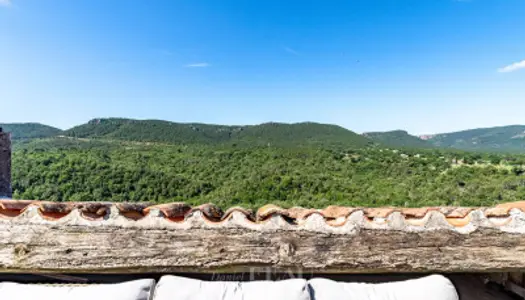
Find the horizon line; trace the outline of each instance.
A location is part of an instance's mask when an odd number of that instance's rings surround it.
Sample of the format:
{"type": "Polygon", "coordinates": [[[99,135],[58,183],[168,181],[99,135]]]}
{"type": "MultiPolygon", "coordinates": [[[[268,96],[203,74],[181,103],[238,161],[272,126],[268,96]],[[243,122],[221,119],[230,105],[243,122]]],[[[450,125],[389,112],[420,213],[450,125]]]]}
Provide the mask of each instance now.
{"type": "Polygon", "coordinates": [[[8,122],[4,122],[0,123],[0,129],[2,124],[5,125],[13,125],[36,124],[52,127],[62,131],[66,131],[78,126],[84,125],[94,120],[111,119],[115,119],[135,121],[160,121],[178,124],[194,124],[231,127],[256,126],[273,123],[289,125],[309,123],[324,125],[330,125],[337,126],[361,135],[373,133],[384,133],[398,131],[402,131],[406,132],[410,135],[418,137],[423,136],[438,135],[455,133],[473,130],[520,126],[525,126],[525,124],[515,124],[499,125],[487,126],[463,129],[452,131],[432,133],[421,133],[415,134],[405,129],[400,128],[396,129],[377,130],[357,131],[342,125],[335,123],[331,123],[315,121],[302,121],[294,122],[272,121],[267,121],[259,123],[239,124],[233,124],[198,122],[180,122],[163,119],[147,118],[114,117],[101,117],[97,118],[92,118],[83,123],[79,123],[67,128],[63,128],[45,123],[32,121],[8,122]]]}

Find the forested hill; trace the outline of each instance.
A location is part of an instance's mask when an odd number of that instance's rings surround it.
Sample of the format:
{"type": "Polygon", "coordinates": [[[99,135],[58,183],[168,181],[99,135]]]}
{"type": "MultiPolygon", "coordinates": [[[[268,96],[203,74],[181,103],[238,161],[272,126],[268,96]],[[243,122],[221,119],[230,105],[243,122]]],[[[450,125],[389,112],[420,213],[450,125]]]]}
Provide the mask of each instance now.
{"type": "Polygon", "coordinates": [[[465,150],[488,151],[525,152],[525,125],[515,125],[513,126],[509,126],[486,128],[475,129],[443,134],[439,134],[429,137],[428,141],[441,148],[452,148],[465,150]]]}
{"type": "Polygon", "coordinates": [[[18,199],[39,199],[57,201],[97,201],[166,202],[183,201],[195,205],[210,202],[226,207],[239,206],[254,208],[270,203],[287,207],[300,206],[321,208],[330,205],[365,206],[396,206],[411,207],[444,205],[489,206],[500,203],[525,199],[525,155],[466,152],[449,149],[396,149],[375,144],[371,147],[352,147],[369,145],[370,139],[337,126],[311,123],[288,124],[270,123],[254,126],[228,126],[174,123],[162,121],[139,121],[123,119],[99,119],[49,138],[29,139],[16,141],[13,153],[12,172],[13,198],[18,199]],[[289,145],[292,147],[273,147],[278,145],[289,145]]]}
{"type": "Polygon", "coordinates": [[[141,120],[109,118],[107,119],[95,119],[85,124],[70,129],[64,133],[68,136],[78,138],[105,138],[132,141],[169,143],[174,144],[198,144],[215,145],[222,144],[288,146],[309,145],[323,145],[327,146],[334,145],[348,147],[360,147],[374,144],[369,139],[339,126],[307,122],[291,124],[277,123],[266,123],[258,125],[240,126],[231,126],[190,123],[179,123],[157,120],[141,120]]]}
{"type": "Polygon", "coordinates": [[[56,136],[61,134],[62,130],[50,126],[37,123],[0,123],[0,127],[6,132],[10,132],[13,140],[41,138],[56,136]]]}
{"type": "Polygon", "coordinates": [[[235,206],[255,208],[270,203],[287,207],[298,206],[322,208],[331,205],[364,206],[393,206],[412,207],[445,205],[478,206],[490,206],[500,203],[525,199],[525,156],[510,154],[488,154],[435,149],[402,150],[377,148],[347,149],[342,150],[317,147],[278,148],[274,147],[231,147],[225,146],[152,144],[110,140],[54,138],[63,142],[60,148],[40,144],[13,152],[13,195],[15,199],[39,199],[57,201],[175,202],[182,201],[195,205],[212,202],[225,208],[235,206]]]}
{"type": "MultiPolygon", "coordinates": [[[[271,122],[257,125],[232,126],[195,123],[180,123],[158,120],[139,120],[119,118],[100,118],[64,131],[53,127],[37,123],[0,124],[4,131],[11,132],[15,144],[28,143],[37,138],[48,138],[62,136],[95,140],[110,140],[172,144],[185,144],[235,146],[315,146],[349,148],[360,148],[372,145],[379,145],[395,148],[450,148],[470,151],[493,152],[508,152],[525,153],[525,126],[521,125],[474,129],[457,132],[415,137],[402,130],[382,132],[371,132],[360,135],[337,125],[324,124],[309,122],[288,124],[271,122]]],[[[55,139],[44,141],[53,148],[53,143],[64,143],[55,139]]]]}
{"type": "Polygon", "coordinates": [[[396,131],[378,132],[372,132],[364,133],[363,135],[377,142],[386,146],[394,147],[413,148],[429,148],[433,147],[433,144],[418,137],[411,135],[407,132],[402,130],[394,130],[396,131]]]}

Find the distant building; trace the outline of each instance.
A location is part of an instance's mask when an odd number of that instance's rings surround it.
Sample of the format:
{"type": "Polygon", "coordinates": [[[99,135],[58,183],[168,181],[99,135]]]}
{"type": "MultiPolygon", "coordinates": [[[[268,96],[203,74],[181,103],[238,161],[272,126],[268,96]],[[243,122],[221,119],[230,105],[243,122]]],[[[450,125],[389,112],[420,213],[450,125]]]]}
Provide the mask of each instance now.
{"type": "Polygon", "coordinates": [[[418,137],[423,140],[428,140],[434,137],[436,135],[422,135],[418,137]]]}

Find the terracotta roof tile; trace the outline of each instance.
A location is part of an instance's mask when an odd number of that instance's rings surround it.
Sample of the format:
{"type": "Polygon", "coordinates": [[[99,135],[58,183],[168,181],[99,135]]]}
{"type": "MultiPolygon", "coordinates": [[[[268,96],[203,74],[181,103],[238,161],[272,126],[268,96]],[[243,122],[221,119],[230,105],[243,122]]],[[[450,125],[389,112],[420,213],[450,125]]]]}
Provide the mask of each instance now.
{"type": "Polygon", "coordinates": [[[144,210],[148,207],[152,205],[148,203],[116,203],[115,205],[121,213],[134,212],[141,213],[139,214],[144,214],[144,210]]]}
{"type": "Polygon", "coordinates": [[[429,208],[405,208],[407,209],[403,209],[402,213],[406,216],[404,217],[413,218],[422,218],[426,215],[429,210],[429,208]]]}
{"type": "Polygon", "coordinates": [[[220,221],[223,217],[224,213],[221,208],[213,204],[209,203],[205,204],[203,204],[197,207],[191,209],[192,212],[197,211],[199,211],[203,213],[208,219],[216,221],[220,221]]]}
{"type": "Polygon", "coordinates": [[[58,203],[54,202],[40,202],[39,204],[38,202],[39,211],[44,217],[54,219],[59,219],[69,214],[75,207],[74,203],[62,202],[58,203]]]}
{"type": "Polygon", "coordinates": [[[525,201],[520,201],[518,202],[513,202],[500,204],[495,207],[498,208],[505,209],[508,211],[510,211],[512,209],[520,209],[520,210],[525,212],[525,201]]]}
{"type": "Polygon", "coordinates": [[[350,207],[336,206],[329,206],[322,210],[322,215],[326,218],[335,219],[343,217],[347,217],[352,213],[357,210],[359,209],[357,208],[350,207]]]}
{"type": "Polygon", "coordinates": [[[74,203],[66,202],[58,202],[60,203],[52,202],[39,202],[38,205],[39,206],[39,210],[43,213],[55,213],[67,215],[68,214],[74,209],[75,205],[74,203]]]}
{"type": "Polygon", "coordinates": [[[87,219],[96,220],[104,218],[109,212],[112,204],[106,203],[88,202],[86,203],[78,203],[76,206],[80,211],[83,216],[87,219]]]}
{"type": "Polygon", "coordinates": [[[289,216],[289,213],[284,209],[278,206],[272,204],[268,204],[258,209],[256,215],[256,219],[259,221],[265,220],[274,215],[279,215],[287,217],[289,216]]]}
{"type": "Polygon", "coordinates": [[[147,203],[118,203],[114,206],[116,206],[120,213],[120,214],[129,219],[135,220],[139,220],[145,216],[145,209],[149,206],[151,206],[147,203]]]}
{"type": "Polygon", "coordinates": [[[316,209],[311,209],[299,207],[294,207],[286,210],[286,215],[291,218],[294,219],[300,220],[305,219],[311,215],[315,213],[319,213],[320,212],[316,209]]]}
{"type": "Polygon", "coordinates": [[[172,203],[156,205],[151,206],[144,209],[144,211],[147,215],[152,209],[158,209],[166,218],[176,220],[184,219],[184,217],[192,210],[191,206],[185,203],[179,202],[175,202],[177,203],[172,203]]]}
{"type": "Polygon", "coordinates": [[[231,207],[233,208],[229,208],[224,214],[222,220],[225,220],[231,217],[231,215],[235,212],[239,212],[243,214],[247,217],[247,219],[254,222],[256,219],[255,213],[251,209],[247,209],[240,207],[231,207]]]}
{"type": "MultiPolygon", "coordinates": [[[[348,219],[353,224],[367,224],[373,228],[384,226],[395,226],[403,229],[402,221],[407,226],[427,226],[428,222],[444,224],[453,228],[461,228],[472,223],[478,226],[519,226],[519,222],[514,225],[510,211],[517,208],[525,215],[525,202],[504,203],[492,208],[449,207],[397,208],[393,207],[375,208],[358,208],[338,206],[329,206],[322,210],[298,207],[286,209],[271,204],[260,207],[255,215],[253,211],[239,207],[231,207],[224,213],[220,207],[209,203],[194,207],[182,202],[156,205],[150,205],[146,203],[117,203],[89,202],[83,203],[16,200],[0,200],[0,218],[15,218],[23,214],[31,208],[37,211],[40,216],[51,221],[60,219],[70,215],[72,211],[78,210],[80,216],[88,220],[95,220],[104,221],[112,213],[112,207],[116,208],[113,212],[125,217],[130,222],[139,221],[147,216],[154,209],[159,211],[161,215],[150,215],[151,218],[165,218],[171,221],[182,222],[189,218],[201,218],[192,212],[200,212],[205,221],[209,221],[211,226],[229,221],[235,212],[243,215],[247,218],[236,220],[237,224],[248,221],[253,224],[263,224],[273,220],[272,216],[279,216],[293,226],[321,226],[318,218],[324,219],[325,226],[334,227],[348,227],[348,219]],[[389,216],[395,212],[399,213],[390,220],[389,216]],[[473,211],[477,213],[475,218],[471,218],[473,211]],[[486,218],[480,219],[480,214],[486,218]]],[[[275,226],[282,226],[283,223],[276,223],[272,221],[275,226]]]]}
{"type": "Polygon", "coordinates": [[[444,215],[448,218],[464,218],[474,209],[472,208],[456,208],[446,214],[444,215]]]}
{"type": "Polygon", "coordinates": [[[486,217],[508,217],[509,215],[509,209],[502,207],[496,207],[492,208],[489,208],[484,211],[486,217]]]}
{"type": "Polygon", "coordinates": [[[377,217],[381,218],[385,218],[387,217],[397,209],[393,208],[390,208],[386,207],[384,208],[367,208],[364,210],[366,215],[369,219],[372,219],[377,217]]]}
{"type": "Polygon", "coordinates": [[[430,209],[433,210],[438,211],[446,216],[453,212],[456,208],[457,207],[452,207],[449,206],[445,207],[434,207],[430,209]]]}
{"type": "Polygon", "coordinates": [[[11,200],[3,199],[1,200],[0,201],[0,209],[5,210],[21,211],[25,209],[28,205],[35,203],[35,201],[27,200],[11,200]]]}

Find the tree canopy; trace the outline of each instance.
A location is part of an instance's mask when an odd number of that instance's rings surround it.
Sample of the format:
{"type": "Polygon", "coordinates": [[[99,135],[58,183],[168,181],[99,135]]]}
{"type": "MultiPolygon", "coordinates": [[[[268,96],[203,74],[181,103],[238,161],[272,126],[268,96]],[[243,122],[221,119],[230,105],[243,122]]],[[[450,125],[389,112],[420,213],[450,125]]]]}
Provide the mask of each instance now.
{"type": "Polygon", "coordinates": [[[383,148],[348,149],[313,147],[280,147],[256,146],[250,147],[206,145],[173,145],[115,141],[89,141],[62,139],[59,145],[55,139],[24,145],[13,153],[13,186],[15,198],[63,201],[136,201],[162,202],[183,201],[194,204],[212,202],[224,206],[241,205],[254,208],[271,202],[287,207],[296,206],[321,207],[334,204],[356,206],[410,206],[457,205],[478,206],[525,199],[525,157],[516,155],[486,154],[430,149],[399,150],[383,148]]]}

